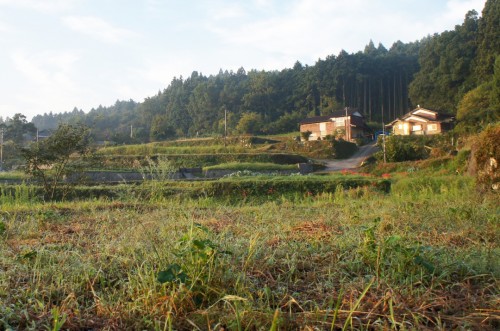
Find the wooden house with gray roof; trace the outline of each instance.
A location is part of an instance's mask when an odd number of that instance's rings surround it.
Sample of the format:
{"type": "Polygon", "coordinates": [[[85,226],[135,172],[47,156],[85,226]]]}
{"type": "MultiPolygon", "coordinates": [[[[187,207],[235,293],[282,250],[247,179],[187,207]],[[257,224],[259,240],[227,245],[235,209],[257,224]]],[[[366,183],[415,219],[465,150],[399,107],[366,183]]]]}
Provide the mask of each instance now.
{"type": "Polygon", "coordinates": [[[410,112],[386,125],[387,128],[392,128],[392,133],[395,135],[429,135],[440,134],[446,131],[453,129],[455,120],[454,115],[445,114],[441,113],[418,106],[418,107],[410,112]]]}

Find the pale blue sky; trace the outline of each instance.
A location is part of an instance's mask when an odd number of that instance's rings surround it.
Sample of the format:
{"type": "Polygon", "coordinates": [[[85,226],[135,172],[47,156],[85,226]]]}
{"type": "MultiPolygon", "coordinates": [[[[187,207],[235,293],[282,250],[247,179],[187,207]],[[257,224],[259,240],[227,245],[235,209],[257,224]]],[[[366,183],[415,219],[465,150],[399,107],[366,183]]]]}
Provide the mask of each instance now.
{"type": "Polygon", "coordinates": [[[351,53],[362,50],[371,38],[377,45],[380,41],[388,48],[396,41],[411,42],[436,32],[453,29],[456,24],[461,24],[467,11],[473,9],[480,13],[486,0],[225,0],[0,0],[0,117],[10,117],[19,112],[29,117],[51,111],[55,113],[71,111],[75,106],[88,112],[92,107],[112,105],[117,99],[142,101],[167,87],[173,77],[188,77],[193,70],[209,75],[218,73],[220,68],[235,71],[239,68],[265,70],[279,70],[290,67],[297,61],[311,66],[320,58],[338,54],[342,48],[351,53]]]}

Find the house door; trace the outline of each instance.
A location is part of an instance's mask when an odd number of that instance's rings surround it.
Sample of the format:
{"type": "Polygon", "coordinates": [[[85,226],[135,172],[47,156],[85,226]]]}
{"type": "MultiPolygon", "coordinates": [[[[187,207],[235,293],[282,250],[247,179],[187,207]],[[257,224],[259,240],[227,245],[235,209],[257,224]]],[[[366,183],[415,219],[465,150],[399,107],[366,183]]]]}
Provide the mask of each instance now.
{"type": "Polygon", "coordinates": [[[322,137],[326,136],[327,132],[326,131],[326,123],[320,123],[320,137],[322,137]]]}

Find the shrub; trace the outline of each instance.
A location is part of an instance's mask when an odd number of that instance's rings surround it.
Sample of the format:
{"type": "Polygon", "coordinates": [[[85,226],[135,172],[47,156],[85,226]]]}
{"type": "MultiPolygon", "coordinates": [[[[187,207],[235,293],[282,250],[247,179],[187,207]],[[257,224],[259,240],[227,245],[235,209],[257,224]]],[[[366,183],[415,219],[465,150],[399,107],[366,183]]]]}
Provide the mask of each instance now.
{"type": "Polygon", "coordinates": [[[309,141],[309,139],[312,134],[312,132],[308,130],[300,133],[301,137],[304,141],[309,141]]]}
{"type": "Polygon", "coordinates": [[[333,154],[336,159],[340,159],[347,158],[354,154],[357,150],[358,148],[356,144],[356,143],[349,142],[342,139],[337,140],[333,139],[335,140],[332,140],[332,144],[333,154]]]}
{"type": "Polygon", "coordinates": [[[321,178],[323,177],[313,178],[308,176],[306,177],[290,177],[286,178],[280,177],[263,177],[241,178],[242,179],[232,178],[211,182],[207,191],[208,196],[238,198],[250,196],[264,196],[272,192],[278,196],[299,193],[314,195],[320,193],[334,193],[338,188],[348,189],[362,187],[371,187],[384,192],[389,192],[391,184],[389,180],[375,180],[363,177],[341,178],[321,178]]]}
{"type": "Polygon", "coordinates": [[[25,161],[25,172],[43,184],[44,194],[48,199],[54,199],[56,190],[65,184],[65,178],[82,179],[83,170],[95,161],[89,138],[89,129],[81,125],[76,125],[62,124],[58,128],[48,139],[33,143],[27,147],[21,148],[21,153],[25,161]]]}
{"type": "MultiPolygon", "coordinates": [[[[425,147],[425,137],[421,136],[390,136],[385,139],[386,160],[389,162],[397,162],[418,160],[427,158],[429,155],[429,151],[425,147]]],[[[375,155],[379,159],[383,159],[383,150],[375,155]]],[[[383,143],[380,138],[377,144],[382,145],[383,143]]]]}
{"type": "Polygon", "coordinates": [[[500,184],[500,173],[499,169],[500,155],[500,125],[490,126],[477,137],[472,148],[472,152],[473,160],[477,169],[476,173],[478,185],[484,188],[494,188],[498,189],[498,185],[500,184]]]}

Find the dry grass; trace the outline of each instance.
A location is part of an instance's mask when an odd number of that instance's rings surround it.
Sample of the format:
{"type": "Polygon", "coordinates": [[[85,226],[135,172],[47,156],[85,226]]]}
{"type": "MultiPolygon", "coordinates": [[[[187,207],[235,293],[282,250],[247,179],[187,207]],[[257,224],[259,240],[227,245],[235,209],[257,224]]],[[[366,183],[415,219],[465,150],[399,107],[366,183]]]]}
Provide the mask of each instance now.
{"type": "Polygon", "coordinates": [[[215,199],[147,201],[128,200],[30,205],[11,205],[2,209],[0,220],[5,228],[0,234],[0,329],[57,329],[58,316],[65,317],[62,329],[162,329],[303,329],[371,329],[375,330],[496,329],[500,326],[498,286],[499,266],[499,218],[498,195],[479,195],[472,187],[457,192],[459,186],[450,185],[448,189],[439,191],[420,189],[414,192],[391,194],[367,191],[362,194],[351,191],[323,194],[292,201],[283,198],[263,203],[248,201],[236,204],[215,199]],[[162,284],[157,280],[158,272],[173,264],[178,264],[189,278],[183,285],[175,281],[162,284]]]}

